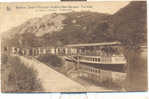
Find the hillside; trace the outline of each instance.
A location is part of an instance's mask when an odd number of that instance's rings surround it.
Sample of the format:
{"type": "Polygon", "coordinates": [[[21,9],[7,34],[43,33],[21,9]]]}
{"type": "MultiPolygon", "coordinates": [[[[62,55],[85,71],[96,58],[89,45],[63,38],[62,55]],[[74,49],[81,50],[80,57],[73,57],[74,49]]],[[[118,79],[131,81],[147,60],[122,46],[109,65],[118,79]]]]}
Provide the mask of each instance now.
{"type": "Polygon", "coordinates": [[[55,13],[41,17],[42,18],[34,18],[27,21],[19,26],[14,28],[10,30],[5,33],[7,36],[7,40],[2,40],[5,41],[7,45],[10,45],[24,47],[48,46],[61,46],[65,44],[87,43],[115,41],[119,41],[126,45],[131,46],[137,46],[142,43],[146,42],[147,38],[146,39],[147,31],[147,26],[146,3],[142,1],[138,2],[132,2],[125,7],[119,10],[119,11],[112,15],[105,14],[93,12],[74,12],[59,14],[55,14],[55,13]]]}
{"type": "Polygon", "coordinates": [[[52,14],[44,16],[40,18],[37,18],[31,19],[17,27],[14,28],[10,30],[5,34],[9,35],[5,38],[9,39],[7,44],[17,46],[27,47],[46,46],[57,46],[70,43],[81,43],[90,42],[91,36],[96,28],[97,28],[97,26],[107,20],[108,14],[104,14],[92,12],[70,12],[72,13],[56,14],[52,14]]]}
{"type": "Polygon", "coordinates": [[[109,21],[110,26],[110,30],[113,30],[109,33],[112,33],[108,36],[114,37],[113,38],[120,41],[124,44],[132,46],[136,46],[142,43],[147,42],[147,13],[146,2],[142,1],[132,2],[125,7],[121,9],[116,13],[110,17],[110,23],[109,21]]]}

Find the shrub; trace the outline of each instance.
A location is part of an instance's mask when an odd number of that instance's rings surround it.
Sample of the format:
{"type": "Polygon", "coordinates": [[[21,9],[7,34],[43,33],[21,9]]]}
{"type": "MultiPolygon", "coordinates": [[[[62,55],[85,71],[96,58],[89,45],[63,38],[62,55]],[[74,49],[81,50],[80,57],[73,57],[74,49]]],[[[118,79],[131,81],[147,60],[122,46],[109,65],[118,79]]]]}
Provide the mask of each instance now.
{"type": "Polygon", "coordinates": [[[55,55],[51,54],[44,54],[46,55],[42,55],[37,58],[38,60],[47,64],[50,65],[54,66],[59,67],[63,65],[63,63],[62,59],[55,55]]]}
{"type": "Polygon", "coordinates": [[[38,92],[42,90],[42,87],[40,81],[37,77],[37,72],[31,68],[29,68],[22,63],[21,62],[19,58],[15,56],[9,56],[6,64],[2,63],[2,92],[33,92],[38,91],[38,92]]]}

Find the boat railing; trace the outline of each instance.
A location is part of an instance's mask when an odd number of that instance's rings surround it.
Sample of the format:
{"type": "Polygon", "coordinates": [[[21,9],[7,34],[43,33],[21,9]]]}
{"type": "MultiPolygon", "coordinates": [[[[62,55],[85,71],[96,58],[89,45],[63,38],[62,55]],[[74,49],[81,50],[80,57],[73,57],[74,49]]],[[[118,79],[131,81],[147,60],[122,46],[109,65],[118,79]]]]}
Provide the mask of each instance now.
{"type": "Polygon", "coordinates": [[[108,57],[113,56],[122,56],[122,54],[120,54],[108,53],[102,52],[104,53],[94,52],[80,52],[76,53],[69,53],[65,55],[78,55],[91,56],[110,56],[108,57]]]}

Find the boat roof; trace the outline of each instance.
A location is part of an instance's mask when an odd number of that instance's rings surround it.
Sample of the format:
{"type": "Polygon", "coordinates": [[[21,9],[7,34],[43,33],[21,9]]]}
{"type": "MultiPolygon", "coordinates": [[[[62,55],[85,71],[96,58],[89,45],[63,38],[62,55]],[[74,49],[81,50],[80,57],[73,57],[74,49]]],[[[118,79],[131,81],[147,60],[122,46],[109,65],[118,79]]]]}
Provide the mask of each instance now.
{"type": "Polygon", "coordinates": [[[104,42],[102,43],[93,43],[79,44],[73,44],[65,45],[65,47],[81,47],[94,46],[98,46],[111,45],[120,45],[122,43],[118,42],[104,42]]]}

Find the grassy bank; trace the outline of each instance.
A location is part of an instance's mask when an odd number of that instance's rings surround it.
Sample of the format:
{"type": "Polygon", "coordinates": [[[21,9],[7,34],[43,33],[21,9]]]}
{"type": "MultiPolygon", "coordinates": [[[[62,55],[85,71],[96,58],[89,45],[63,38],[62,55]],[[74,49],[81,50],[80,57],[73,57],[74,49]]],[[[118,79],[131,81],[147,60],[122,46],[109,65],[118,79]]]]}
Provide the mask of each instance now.
{"type": "Polygon", "coordinates": [[[46,54],[44,55],[40,55],[37,59],[42,62],[48,65],[51,65],[55,67],[60,67],[64,64],[63,63],[62,59],[55,55],[51,54],[46,54]]]}
{"type": "Polygon", "coordinates": [[[1,84],[2,88],[2,92],[38,92],[42,90],[42,87],[40,81],[37,77],[37,72],[31,68],[29,68],[22,63],[21,62],[19,58],[15,56],[12,56],[2,55],[2,59],[1,72],[2,78],[1,76],[2,82],[1,84]]]}

